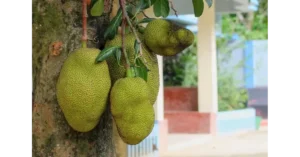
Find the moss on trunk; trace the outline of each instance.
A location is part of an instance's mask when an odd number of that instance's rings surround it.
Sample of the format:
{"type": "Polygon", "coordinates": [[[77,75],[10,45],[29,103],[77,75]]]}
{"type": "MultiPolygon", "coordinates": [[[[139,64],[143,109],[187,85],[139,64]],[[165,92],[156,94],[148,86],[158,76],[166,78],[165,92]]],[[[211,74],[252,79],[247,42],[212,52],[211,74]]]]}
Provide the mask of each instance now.
{"type": "MultiPolygon", "coordinates": [[[[112,119],[109,110],[104,113],[98,126],[90,132],[86,133],[79,133],[71,129],[67,123],[60,108],[57,103],[55,91],[56,84],[61,67],[68,55],[81,46],[81,0],[33,0],[33,21],[32,25],[33,45],[33,66],[33,116],[32,114],[33,126],[32,130],[33,136],[33,156],[38,157],[47,157],[51,156],[58,157],[113,157],[115,154],[112,136],[112,119]]],[[[109,11],[100,17],[94,18],[89,18],[88,23],[88,47],[103,47],[104,43],[103,36],[103,32],[106,28],[109,22],[109,16],[112,4],[112,0],[107,0],[107,6],[109,11]],[[95,38],[97,42],[93,41],[95,38]]]]}

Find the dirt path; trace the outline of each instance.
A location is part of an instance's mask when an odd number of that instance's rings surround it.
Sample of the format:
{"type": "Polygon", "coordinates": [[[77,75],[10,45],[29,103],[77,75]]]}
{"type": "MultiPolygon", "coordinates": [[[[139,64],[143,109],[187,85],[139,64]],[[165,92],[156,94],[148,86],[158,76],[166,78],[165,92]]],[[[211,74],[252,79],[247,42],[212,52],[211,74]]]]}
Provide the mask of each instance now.
{"type": "Polygon", "coordinates": [[[179,150],[170,151],[162,156],[165,157],[267,157],[268,148],[267,147],[267,139],[268,133],[267,128],[263,130],[249,132],[241,134],[237,134],[229,136],[224,136],[214,137],[210,140],[202,144],[195,145],[179,150]]]}

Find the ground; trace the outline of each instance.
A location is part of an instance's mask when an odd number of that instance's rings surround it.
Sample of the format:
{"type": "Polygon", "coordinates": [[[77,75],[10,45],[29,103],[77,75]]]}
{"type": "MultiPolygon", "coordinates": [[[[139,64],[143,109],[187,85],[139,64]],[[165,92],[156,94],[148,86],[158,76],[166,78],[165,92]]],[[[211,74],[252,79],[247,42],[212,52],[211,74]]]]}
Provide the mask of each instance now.
{"type": "Polygon", "coordinates": [[[223,135],[215,137],[208,135],[191,135],[177,134],[170,135],[168,141],[169,145],[168,148],[168,152],[164,153],[161,157],[268,157],[268,149],[267,142],[268,132],[267,128],[263,128],[256,131],[237,133],[229,135],[223,135]]]}

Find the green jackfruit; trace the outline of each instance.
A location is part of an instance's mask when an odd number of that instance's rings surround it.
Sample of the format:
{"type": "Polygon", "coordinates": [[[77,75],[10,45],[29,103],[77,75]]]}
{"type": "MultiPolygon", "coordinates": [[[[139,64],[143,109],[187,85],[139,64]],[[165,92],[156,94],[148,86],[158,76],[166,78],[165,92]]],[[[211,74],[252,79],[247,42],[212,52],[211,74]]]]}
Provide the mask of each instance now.
{"type": "MultiPolygon", "coordinates": [[[[153,105],[155,102],[158,94],[159,86],[159,75],[157,57],[156,55],[150,52],[147,48],[143,47],[142,52],[145,59],[147,63],[145,63],[147,67],[150,71],[148,73],[147,83],[149,87],[150,93],[150,103],[153,105]]],[[[115,57],[111,57],[106,60],[109,67],[110,75],[112,80],[112,84],[118,80],[118,79],[123,78],[126,76],[126,70],[124,66],[123,66],[125,62],[125,58],[123,54],[121,61],[119,66],[115,57]]],[[[134,34],[130,33],[131,34],[126,34],[125,39],[125,44],[127,54],[129,58],[131,64],[134,64],[134,57],[135,51],[134,46],[135,38],[134,34]]],[[[122,46],[122,44],[121,35],[117,35],[113,40],[107,41],[106,46],[106,47],[115,46],[122,46]]],[[[142,39],[142,35],[140,38],[142,39]]]]}
{"type": "Polygon", "coordinates": [[[68,123],[74,130],[81,132],[87,132],[93,129],[98,123],[102,114],[105,110],[108,97],[111,86],[111,82],[108,67],[106,61],[99,63],[95,64],[95,60],[100,51],[101,50],[90,48],[80,48],[70,55],[63,64],[57,84],[57,97],[58,103],[61,108],[68,123]]]}
{"type": "Polygon", "coordinates": [[[127,77],[128,78],[122,78],[116,81],[112,88],[110,96],[111,108],[111,112],[116,123],[117,128],[120,136],[125,143],[133,145],[140,143],[144,139],[150,134],[154,126],[154,122],[155,118],[153,106],[150,102],[149,97],[149,88],[146,82],[142,78],[138,77],[131,78],[127,77]]]}
{"type": "Polygon", "coordinates": [[[172,56],[177,54],[186,48],[193,44],[194,38],[194,34],[189,30],[185,28],[178,26],[175,24],[167,20],[159,19],[157,19],[150,22],[149,22],[144,31],[144,39],[145,43],[149,48],[151,50],[156,54],[164,56],[172,56]]]}

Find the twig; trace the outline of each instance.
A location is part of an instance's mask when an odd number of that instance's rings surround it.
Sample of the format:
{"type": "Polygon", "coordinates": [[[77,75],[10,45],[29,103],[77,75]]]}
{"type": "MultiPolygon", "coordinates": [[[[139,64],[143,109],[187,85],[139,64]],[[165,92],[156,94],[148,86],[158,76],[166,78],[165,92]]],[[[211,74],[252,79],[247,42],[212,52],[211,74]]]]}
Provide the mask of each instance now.
{"type": "Polygon", "coordinates": [[[244,17],[241,13],[237,13],[237,16],[241,23],[242,22],[247,28],[247,23],[244,17]]]}
{"type": "Polygon", "coordinates": [[[82,27],[83,31],[82,29],[83,32],[82,33],[82,47],[85,48],[87,47],[87,16],[88,18],[87,9],[87,0],[82,0],[82,22],[83,22],[82,27]]]}
{"type": "Polygon", "coordinates": [[[138,44],[139,44],[140,48],[140,55],[144,60],[145,64],[147,64],[147,61],[142,57],[143,55],[142,47],[142,43],[138,35],[136,30],[133,26],[125,9],[125,3],[121,5],[124,5],[123,15],[125,15],[125,17],[127,21],[127,22],[129,25],[132,32],[133,32],[138,44]]]}
{"type": "Polygon", "coordinates": [[[150,18],[150,17],[146,15],[144,11],[142,11],[142,13],[146,18],[150,18]]]}
{"type": "Polygon", "coordinates": [[[169,1],[169,2],[171,6],[171,8],[174,12],[176,16],[177,18],[178,16],[177,11],[174,7],[174,5],[172,1],[170,0],[169,1]]]}
{"type": "MultiPolygon", "coordinates": [[[[125,6],[125,0],[119,0],[119,2],[122,8],[123,18],[126,18],[127,22],[128,23],[130,28],[134,35],[136,39],[138,44],[139,44],[140,50],[139,56],[143,58],[145,64],[147,64],[147,62],[143,56],[142,45],[142,43],[138,35],[136,30],[133,26],[127,13],[125,6]]],[[[125,30],[125,25],[124,27],[124,32],[125,30]]],[[[122,39],[122,43],[123,41],[125,39],[122,39]]]]}
{"type": "Polygon", "coordinates": [[[126,19],[126,14],[123,13],[126,13],[125,2],[125,0],[119,0],[120,5],[122,9],[122,24],[121,28],[122,28],[121,32],[122,42],[122,51],[125,57],[126,62],[125,63],[125,68],[128,69],[130,68],[130,63],[126,52],[125,41],[125,35],[126,19]]]}
{"type": "Polygon", "coordinates": [[[128,16],[126,10],[125,13],[123,11],[123,15],[124,14],[126,19],[128,24],[129,24],[130,28],[134,34],[136,38],[138,43],[141,44],[141,40],[140,40],[136,31],[134,27],[133,27],[131,22],[128,16]]]}

